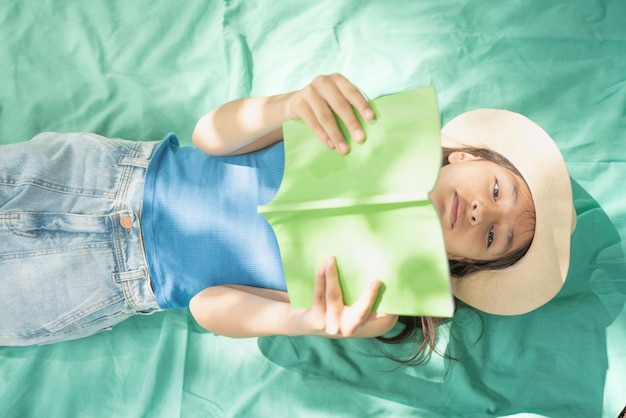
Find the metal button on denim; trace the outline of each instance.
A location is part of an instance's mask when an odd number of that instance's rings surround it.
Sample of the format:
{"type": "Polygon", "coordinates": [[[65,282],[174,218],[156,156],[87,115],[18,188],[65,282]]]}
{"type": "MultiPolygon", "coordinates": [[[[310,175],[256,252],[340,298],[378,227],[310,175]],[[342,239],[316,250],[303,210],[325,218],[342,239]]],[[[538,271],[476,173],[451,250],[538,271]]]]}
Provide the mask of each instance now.
{"type": "Polygon", "coordinates": [[[132,227],[133,223],[133,221],[131,217],[129,216],[122,216],[120,220],[120,224],[123,228],[128,229],[129,229],[132,227]]]}

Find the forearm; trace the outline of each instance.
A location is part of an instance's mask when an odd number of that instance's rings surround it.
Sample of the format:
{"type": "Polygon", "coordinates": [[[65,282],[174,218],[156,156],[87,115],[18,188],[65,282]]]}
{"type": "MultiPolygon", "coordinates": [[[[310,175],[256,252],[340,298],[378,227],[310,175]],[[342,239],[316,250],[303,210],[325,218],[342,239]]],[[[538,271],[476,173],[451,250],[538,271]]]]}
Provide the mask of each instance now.
{"type": "Polygon", "coordinates": [[[292,318],[292,311],[288,302],[280,299],[280,293],[259,289],[259,293],[268,292],[264,295],[255,294],[253,288],[251,292],[228,286],[216,286],[204,290],[198,294],[191,300],[190,307],[191,312],[198,324],[209,331],[222,335],[235,338],[255,337],[271,335],[295,335],[300,334],[294,328],[292,318]]]}
{"type": "Polygon", "coordinates": [[[265,97],[238,99],[225,104],[203,116],[197,123],[192,136],[194,144],[203,151],[215,155],[226,155],[247,152],[263,148],[282,139],[282,123],[294,116],[288,114],[288,103],[293,93],[287,93],[280,95],[265,97]]]}
{"type": "Polygon", "coordinates": [[[308,310],[292,310],[286,293],[272,290],[242,286],[215,286],[204,290],[196,295],[191,301],[190,306],[191,313],[198,324],[209,331],[232,338],[256,337],[274,335],[286,335],[290,336],[305,335],[314,335],[335,338],[365,338],[383,335],[391,329],[397,321],[397,316],[390,316],[384,315],[379,318],[370,320],[359,327],[348,336],[342,335],[328,335],[322,323],[318,321],[312,321],[308,310]]]}

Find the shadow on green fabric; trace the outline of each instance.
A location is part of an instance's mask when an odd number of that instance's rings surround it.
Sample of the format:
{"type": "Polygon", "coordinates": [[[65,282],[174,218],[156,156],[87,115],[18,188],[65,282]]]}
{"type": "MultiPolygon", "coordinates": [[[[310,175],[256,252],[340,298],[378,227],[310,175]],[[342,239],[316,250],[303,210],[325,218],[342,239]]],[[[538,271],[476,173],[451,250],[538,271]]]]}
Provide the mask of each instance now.
{"type": "Polygon", "coordinates": [[[602,208],[584,188],[574,181],[573,186],[574,201],[578,216],[577,226],[572,238],[570,273],[562,290],[551,302],[528,314],[510,317],[483,314],[469,308],[460,309],[450,323],[442,327],[440,351],[457,359],[450,362],[438,354],[433,354],[428,362],[418,367],[402,366],[386,357],[384,351],[394,354],[410,349],[407,343],[399,349],[386,350],[383,344],[374,340],[328,340],[312,337],[267,337],[258,339],[258,346],[265,357],[278,366],[301,375],[305,379],[341,382],[354,388],[355,393],[374,393],[378,396],[418,408],[444,407],[446,413],[513,413],[526,412],[542,413],[548,411],[577,411],[583,416],[602,416],[604,386],[608,364],[606,329],[623,310],[626,299],[626,264],[618,231],[602,208]],[[542,387],[558,387],[567,381],[568,391],[543,390],[542,387]],[[465,405],[463,410],[455,411],[454,405],[465,405]],[[524,330],[524,338],[520,339],[519,330],[524,330]],[[587,393],[586,399],[581,399],[580,393],[587,393]]]}

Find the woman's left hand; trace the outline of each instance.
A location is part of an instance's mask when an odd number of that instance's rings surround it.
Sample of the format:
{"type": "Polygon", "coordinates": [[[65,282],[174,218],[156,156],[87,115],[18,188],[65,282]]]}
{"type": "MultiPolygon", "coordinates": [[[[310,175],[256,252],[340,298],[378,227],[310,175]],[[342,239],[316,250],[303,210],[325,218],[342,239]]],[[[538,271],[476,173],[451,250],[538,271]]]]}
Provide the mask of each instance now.
{"type": "Polygon", "coordinates": [[[303,334],[342,338],[372,337],[382,335],[392,328],[397,320],[397,316],[393,315],[380,314],[372,311],[372,307],[377,297],[380,285],[380,280],[373,280],[363,292],[355,303],[349,306],[344,304],[336,264],[334,257],[328,256],[325,261],[325,265],[319,268],[316,275],[312,307],[294,312],[297,316],[296,322],[299,328],[297,334],[303,334]]]}

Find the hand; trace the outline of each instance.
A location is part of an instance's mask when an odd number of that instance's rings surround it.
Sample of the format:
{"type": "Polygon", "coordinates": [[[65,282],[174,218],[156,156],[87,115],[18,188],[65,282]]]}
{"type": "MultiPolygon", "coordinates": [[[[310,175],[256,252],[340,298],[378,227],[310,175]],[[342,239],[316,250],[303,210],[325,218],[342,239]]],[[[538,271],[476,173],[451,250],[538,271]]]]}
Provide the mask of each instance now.
{"type": "Polygon", "coordinates": [[[353,305],[349,306],[344,305],[334,257],[328,256],[324,266],[318,269],[315,283],[312,308],[299,311],[299,324],[304,330],[304,334],[332,337],[348,338],[353,337],[369,337],[384,334],[395,322],[398,317],[372,312],[371,310],[380,286],[380,281],[376,280],[372,281],[353,305]]]}
{"type": "Polygon", "coordinates": [[[333,110],[343,122],[356,142],[363,142],[365,138],[364,132],[354,112],[358,111],[365,120],[370,120],[374,118],[374,113],[365,98],[353,84],[340,74],[334,74],[325,76],[319,76],[308,85],[302,89],[293,93],[287,105],[287,114],[289,119],[302,118],[312,130],[327,147],[336,149],[342,154],[349,153],[349,147],[338,126],[333,114],[333,110]]]}

